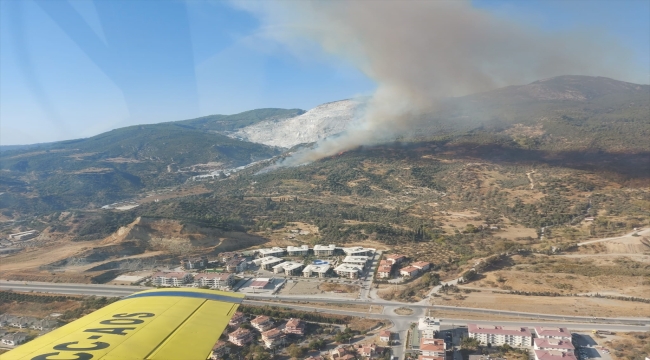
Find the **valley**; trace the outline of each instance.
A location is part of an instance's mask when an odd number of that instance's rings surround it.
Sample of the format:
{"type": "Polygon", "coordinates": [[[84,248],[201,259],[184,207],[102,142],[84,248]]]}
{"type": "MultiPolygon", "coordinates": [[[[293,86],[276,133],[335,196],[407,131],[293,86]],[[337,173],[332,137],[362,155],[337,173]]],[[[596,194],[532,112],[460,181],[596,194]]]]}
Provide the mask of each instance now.
{"type": "MultiPolygon", "coordinates": [[[[647,143],[625,132],[648,133],[647,121],[640,115],[650,104],[636,100],[649,89],[623,86],[629,97],[613,93],[605,83],[599,93],[566,100],[557,85],[533,84],[532,95],[544,97],[520,102],[498,91],[469,98],[487,104],[486,111],[504,101],[512,103],[512,112],[480,125],[460,122],[439,122],[444,110],[421,123],[418,135],[401,137],[392,142],[365,146],[296,167],[284,167],[282,162],[292,151],[309,147],[310,143],[345,130],[361,103],[347,101],[325,104],[311,111],[262,109],[226,117],[216,116],[177,122],[121,129],[92,138],[34,148],[3,151],[0,158],[2,231],[4,235],[35,229],[39,235],[29,240],[2,243],[0,278],[15,281],[37,281],[88,284],[107,284],[121,275],[147,277],[155,271],[178,270],[182,259],[204,257],[211,261],[229,252],[253,253],[261,248],[334,244],[338,247],[363,246],[388,254],[402,254],[411,262],[429,262],[433,270],[410,282],[394,274],[389,282],[370,273],[365,288],[332,274],[325,283],[297,280],[279,294],[289,297],[331,295],[367,301],[516,311],[574,316],[637,317],[650,313],[650,161],[647,143]],[[601,113],[602,107],[632,103],[628,128],[614,127],[615,112],[601,113]],[[443,291],[436,290],[439,282],[451,284],[473,270],[476,276],[443,291]],[[288,142],[289,132],[302,121],[306,124],[299,136],[288,142]],[[581,106],[581,120],[567,118],[581,106]],[[524,107],[537,115],[521,116],[524,107]]],[[[318,258],[310,255],[291,259],[308,263],[318,258]]],[[[242,280],[256,275],[250,271],[236,275],[242,280]]]]}

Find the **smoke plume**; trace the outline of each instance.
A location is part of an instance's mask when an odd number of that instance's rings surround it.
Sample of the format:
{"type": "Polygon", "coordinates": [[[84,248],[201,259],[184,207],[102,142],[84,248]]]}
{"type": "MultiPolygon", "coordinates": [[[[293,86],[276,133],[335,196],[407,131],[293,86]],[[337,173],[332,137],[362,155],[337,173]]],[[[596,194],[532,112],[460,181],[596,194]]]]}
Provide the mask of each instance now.
{"type": "Polygon", "coordinates": [[[440,100],[488,90],[506,85],[521,84],[558,75],[595,75],[629,79],[628,52],[598,32],[582,33],[578,31],[550,33],[520,23],[512,19],[504,19],[486,11],[473,7],[470,1],[455,0],[421,1],[381,1],[304,1],[239,3],[242,7],[255,13],[262,19],[266,36],[287,45],[300,56],[305,56],[310,43],[316,42],[328,53],[344,58],[377,82],[377,88],[360,120],[340,136],[322,141],[312,149],[296,153],[285,161],[285,165],[298,165],[364,145],[374,144],[391,139],[407,130],[416,116],[433,111],[440,100]]]}

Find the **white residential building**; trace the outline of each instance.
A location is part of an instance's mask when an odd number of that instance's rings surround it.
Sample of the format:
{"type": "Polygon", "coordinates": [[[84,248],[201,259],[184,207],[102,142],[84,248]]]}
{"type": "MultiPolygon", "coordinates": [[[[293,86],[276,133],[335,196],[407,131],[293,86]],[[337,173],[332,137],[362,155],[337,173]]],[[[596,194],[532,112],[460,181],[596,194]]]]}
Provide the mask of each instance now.
{"type": "Polygon", "coordinates": [[[358,246],[354,247],[342,248],[343,252],[348,256],[371,256],[375,253],[375,249],[373,248],[366,248],[358,246]]]}
{"type": "Polygon", "coordinates": [[[359,265],[346,264],[342,264],[338,266],[334,269],[334,270],[336,274],[343,277],[347,277],[352,279],[356,279],[363,270],[363,266],[359,265]]]}
{"type": "Polygon", "coordinates": [[[343,261],[344,264],[348,264],[359,265],[365,267],[369,260],[371,258],[367,256],[346,256],[343,261]]]}
{"type": "Polygon", "coordinates": [[[285,253],[285,249],[278,247],[274,247],[270,248],[266,248],[257,250],[261,257],[276,256],[276,257],[283,256],[285,253]]]}
{"type": "Polygon", "coordinates": [[[534,349],[537,350],[556,351],[565,352],[569,352],[573,354],[575,352],[575,348],[570,340],[561,340],[553,338],[533,338],[534,344],[534,349]]]}
{"type": "Polygon", "coordinates": [[[334,255],[336,250],[336,246],[334,244],[330,244],[326,246],[324,245],[315,245],[313,249],[314,255],[318,257],[328,256],[332,256],[334,255]]]}
{"type": "Polygon", "coordinates": [[[572,338],[571,334],[567,328],[557,327],[535,327],[534,330],[538,338],[556,339],[561,340],[565,340],[571,342],[572,338]]]}
{"type": "Polygon", "coordinates": [[[500,326],[486,325],[468,324],[469,337],[473,338],[484,344],[499,345],[507,344],[514,347],[527,346],[532,346],[532,334],[528,328],[515,326],[500,326]]]}
{"type": "Polygon", "coordinates": [[[232,286],[234,282],[234,275],[231,273],[203,273],[197,275],[194,279],[196,285],[202,287],[207,286],[213,288],[228,288],[232,286]]]}
{"type": "Polygon", "coordinates": [[[192,281],[192,274],[184,272],[158,272],[152,275],[152,283],[157,286],[164,286],[179,287],[183,285],[192,281]]]}
{"type": "Polygon", "coordinates": [[[287,248],[287,252],[289,256],[307,256],[309,253],[309,249],[308,245],[301,245],[300,247],[288,246],[287,248]]]}
{"type": "Polygon", "coordinates": [[[255,259],[253,262],[256,265],[261,266],[263,269],[268,270],[272,269],[273,267],[274,266],[280,263],[284,262],[284,259],[273,256],[267,256],[267,257],[255,259]]]}
{"type": "Polygon", "coordinates": [[[328,264],[324,264],[320,265],[310,264],[305,267],[302,271],[304,277],[312,277],[315,273],[318,277],[323,278],[325,277],[327,272],[329,271],[331,266],[328,264]]]}
{"type": "Polygon", "coordinates": [[[274,273],[284,273],[288,276],[293,276],[300,273],[305,264],[303,264],[298,262],[289,261],[283,262],[273,266],[272,268],[274,273]]]}
{"type": "Polygon", "coordinates": [[[421,338],[435,338],[435,336],[440,330],[440,326],[441,320],[431,317],[423,317],[418,319],[418,330],[421,334],[421,338]]]}

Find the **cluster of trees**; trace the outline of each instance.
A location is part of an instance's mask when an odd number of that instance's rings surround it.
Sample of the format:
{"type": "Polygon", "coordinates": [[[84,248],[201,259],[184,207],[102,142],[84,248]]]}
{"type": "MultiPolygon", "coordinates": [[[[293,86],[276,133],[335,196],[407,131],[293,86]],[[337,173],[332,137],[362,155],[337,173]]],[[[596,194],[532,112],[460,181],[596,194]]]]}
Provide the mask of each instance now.
{"type": "Polygon", "coordinates": [[[0,291],[0,302],[14,302],[12,301],[20,302],[43,303],[62,302],[71,300],[77,301],[81,300],[77,297],[58,295],[37,295],[28,293],[8,291],[0,291]]]}

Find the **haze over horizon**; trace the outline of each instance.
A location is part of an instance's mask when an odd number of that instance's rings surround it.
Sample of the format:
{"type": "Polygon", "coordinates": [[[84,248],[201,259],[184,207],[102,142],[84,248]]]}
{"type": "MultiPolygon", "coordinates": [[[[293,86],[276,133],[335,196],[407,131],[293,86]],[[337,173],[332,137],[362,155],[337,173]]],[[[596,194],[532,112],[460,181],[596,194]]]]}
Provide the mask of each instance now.
{"type": "MultiPolygon", "coordinates": [[[[85,137],[123,126],[185,119],[219,113],[227,114],[265,107],[296,108],[309,109],[326,102],[375,93],[382,80],[363,70],[363,66],[326,47],[322,49],[318,39],[311,37],[301,44],[303,51],[273,35],[295,24],[269,21],[269,14],[254,8],[257,3],[189,2],[185,3],[163,2],[154,7],[145,2],[115,3],[76,1],[8,1],[1,4],[3,17],[0,41],[2,46],[0,88],[0,145],[47,142],[85,137]],[[140,26],[146,13],[148,28],[140,26]]],[[[525,22],[545,37],[572,34],[597,38],[616,46],[618,56],[625,54],[630,71],[615,77],[619,80],[649,84],[650,1],[629,1],[621,3],[593,2],[589,8],[552,2],[478,1],[464,3],[468,11],[503,22],[520,25],[525,22]]],[[[473,92],[505,85],[519,85],[513,80],[490,82],[488,86],[470,87],[473,92]]],[[[612,75],[607,73],[587,73],[591,75],[612,75]]]]}

